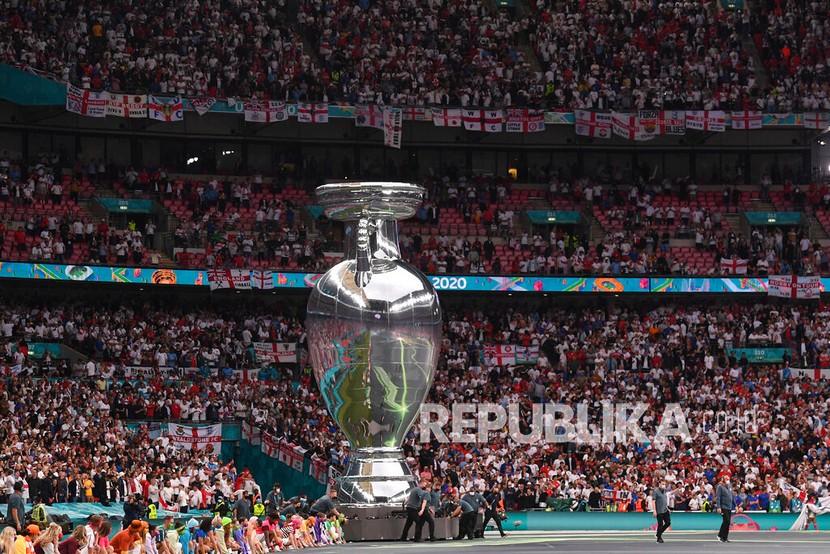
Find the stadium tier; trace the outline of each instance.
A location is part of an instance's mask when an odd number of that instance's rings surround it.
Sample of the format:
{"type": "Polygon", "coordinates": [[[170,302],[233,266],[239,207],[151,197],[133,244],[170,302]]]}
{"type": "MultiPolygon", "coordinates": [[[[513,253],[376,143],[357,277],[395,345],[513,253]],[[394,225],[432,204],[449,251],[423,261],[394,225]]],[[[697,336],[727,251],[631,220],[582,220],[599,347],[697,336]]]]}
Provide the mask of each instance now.
{"type": "MultiPolygon", "coordinates": [[[[741,273],[765,275],[796,271],[807,275],[827,270],[827,255],[822,241],[825,212],[822,208],[830,194],[826,184],[811,183],[805,191],[789,182],[769,188],[699,186],[687,178],[662,180],[633,186],[591,178],[568,179],[552,176],[547,184],[517,184],[508,179],[475,175],[424,179],[433,199],[400,226],[402,255],[429,274],[633,274],[716,275],[737,272],[726,260],[741,260],[741,273]],[[775,226],[743,217],[763,204],[782,211],[799,209],[805,218],[775,226]],[[554,214],[554,220],[533,221],[532,213],[554,214]],[[555,213],[576,214],[571,222],[560,223],[555,213]],[[817,229],[803,225],[814,216],[817,229]]],[[[94,163],[65,169],[57,159],[53,163],[10,161],[4,160],[6,178],[0,188],[2,256],[7,260],[85,264],[151,265],[164,267],[304,270],[318,272],[343,257],[332,242],[340,230],[319,222],[310,193],[298,184],[282,185],[272,178],[213,176],[198,178],[130,168],[111,174],[108,167],[94,163]],[[117,209],[128,209],[136,198],[155,203],[156,211],[122,217],[114,227],[99,216],[114,192],[123,202],[117,209]]]]}
{"type": "Polygon", "coordinates": [[[2,62],[38,70],[93,90],[206,97],[260,97],[278,100],[325,100],[361,104],[495,106],[541,106],[554,108],[759,110],[773,112],[830,110],[826,45],[827,8],[819,3],[755,1],[745,10],[728,10],[716,2],[676,3],[519,1],[520,10],[497,10],[486,2],[400,3],[298,1],[269,4],[261,0],[248,0],[232,4],[210,2],[191,9],[168,11],[168,5],[113,3],[106,6],[52,2],[25,11],[10,3],[0,18],[2,62]]]}
{"type": "MultiPolygon", "coordinates": [[[[609,449],[590,445],[546,444],[516,450],[507,436],[495,430],[485,445],[420,443],[418,425],[407,436],[405,451],[418,472],[438,481],[443,495],[455,488],[475,489],[482,483],[497,483],[508,509],[531,509],[540,505],[565,509],[650,511],[651,471],[662,467],[681,490],[673,499],[674,510],[705,510],[711,503],[718,472],[727,466],[737,484],[737,502],[747,510],[798,510],[798,500],[787,486],[826,486],[826,435],[820,422],[826,415],[828,381],[795,368],[829,366],[827,314],[823,307],[736,302],[592,307],[494,310],[465,308],[450,299],[436,381],[428,402],[448,405],[454,402],[565,402],[609,398],[627,402],[646,401],[657,414],[668,404],[687,398],[693,446],[657,451],[632,439],[609,449]],[[726,408],[746,418],[717,439],[715,414],[726,408]],[[800,424],[793,422],[807,400],[812,407],[800,424]]],[[[189,306],[171,299],[88,301],[89,291],[78,302],[61,302],[53,295],[3,303],[0,320],[7,371],[2,395],[17,407],[4,418],[5,432],[44,457],[35,473],[24,465],[5,465],[6,485],[23,478],[30,500],[68,501],[64,477],[69,478],[69,501],[83,501],[83,487],[73,482],[92,479],[94,501],[119,501],[135,490],[165,509],[206,507],[219,494],[229,497],[236,487],[259,495],[234,469],[203,453],[180,451],[165,437],[155,438],[132,421],[191,424],[240,422],[279,443],[299,447],[306,457],[338,469],[348,460],[350,450],[327,413],[310,374],[295,363],[304,348],[305,331],[297,317],[276,315],[275,305],[232,302],[189,306]],[[263,344],[297,343],[293,358],[270,358],[263,344]],[[74,437],[80,431],[84,448],[50,449],[56,437],[74,437]],[[62,345],[89,360],[75,364],[43,343],[62,345]],[[26,424],[34,418],[55,433],[34,433],[26,424]],[[103,462],[94,456],[106,444],[111,452],[103,462]],[[23,379],[33,379],[33,388],[18,393],[23,379]],[[155,467],[152,458],[166,457],[166,467],[155,467]],[[93,411],[85,413],[75,401],[80,397],[93,411]],[[70,421],[82,417],[80,428],[70,421]]],[[[641,426],[649,434],[658,422],[647,415],[641,426]]]]}

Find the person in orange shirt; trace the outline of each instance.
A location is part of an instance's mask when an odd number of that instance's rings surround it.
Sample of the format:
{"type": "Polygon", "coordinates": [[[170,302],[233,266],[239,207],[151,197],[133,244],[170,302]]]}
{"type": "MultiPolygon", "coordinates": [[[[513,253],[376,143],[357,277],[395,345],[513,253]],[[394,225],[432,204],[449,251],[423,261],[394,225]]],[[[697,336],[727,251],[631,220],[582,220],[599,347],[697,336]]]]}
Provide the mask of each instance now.
{"type": "Polygon", "coordinates": [[[110,541],[110,546],[115,554],[127,554],[132,550],[136,542],[140,542],[141,538],[140,534],[143,526],[141,521],[137,520],[133,520],[128,527],[117,533],[110,541]]]}

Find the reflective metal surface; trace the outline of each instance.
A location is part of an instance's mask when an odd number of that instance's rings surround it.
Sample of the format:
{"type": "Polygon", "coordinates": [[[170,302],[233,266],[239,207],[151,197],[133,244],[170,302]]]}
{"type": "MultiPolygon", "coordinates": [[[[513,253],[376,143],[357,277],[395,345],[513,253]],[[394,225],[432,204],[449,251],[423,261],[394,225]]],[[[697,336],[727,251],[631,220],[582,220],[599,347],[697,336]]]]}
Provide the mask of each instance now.
{"type": "Polygon", "coordinates": [[[319,203],[324,209],[326,215],[331,219],[346,221],[357,220],[361,218],[395,220],[411,218],[423,201],[425,190],[421,187],[412,183],[396,182],[345,182],[322,185],[316,189],[316,195],[319,203]]]}
{"type": "Polygon", "coordinates": [[[340,502],[347,505],[399,504],[415,481],[402,456],[400,446],[431,386],[439,352],[441,336],[441,311],[436,292],[425,276],[399,258],[395,217],[402,212],[401,206],[410,206],[417,192],[419,202],[424,190],[414,185],[396,183],[388,190],[373,182],[364,187],[348,184],[342,197],[346,206],[336,206],[333,199],[338,197],[333,184],[318,188],[318,193],[327,200],[326,209],[338,215],[350,214],[359,220],[347,226],[347,258],[333,267],[316,283],[308,302],[307,325],[311,360],[322,395],[331,414],[340,426],[352,447],[351,462],[340,482],[340,502]],[[351,194],[360,189],[367,197],[360,199],[351,194]],[[388,218],[377,216],[385,209],[388,218]]]}

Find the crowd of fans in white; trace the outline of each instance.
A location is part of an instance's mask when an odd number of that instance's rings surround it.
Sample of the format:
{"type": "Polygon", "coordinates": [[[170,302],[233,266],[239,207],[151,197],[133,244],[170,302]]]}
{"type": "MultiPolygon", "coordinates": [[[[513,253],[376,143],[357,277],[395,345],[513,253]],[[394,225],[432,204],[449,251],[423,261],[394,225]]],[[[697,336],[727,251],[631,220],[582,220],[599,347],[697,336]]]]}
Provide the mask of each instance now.
{"type": "Polygon", "coordinates": [[[244,98],[256,95],[277,99],[302,99],[407,105],[542,105],[556,109],[593,108],[603,109],[672,108],[708,109],[829,110],[827,57],[827,8],[820,2],[759,2],[759,10],[731,10],[714,1],[690,3],[605,0],[588,2],[533,0],[524,16],[470,1],[449,2],[309,0],[269,3],[259,0],[189,2],[183,5],[160,1],[138,5],[127,2],[108,3],[105,9],[95,3],[51,1],[36,7],[7,3],[0,18],[0,60],[40,70],[86,87],[115,91],[244,98]],[[764,67],[757,67],[744,39],[753,38],[764,67]],[[761,87],[760,71],[767,71],[770,85],[761,87]]]}
{"type": "MultiPolygon", "coordinates": [[[[537,311],[455,312],[448,315],[435,387],[427,401],[448,405],[454,402],[520,403],[527,412],[522,428],[528,432],[530,402],[588,403],[596,426],[602,400],[649,403],[641,428],[651,437],[666,403],[681,402],[694,440],[691,444],[626,441],[609,445],[540,444],[516,449],[504,430],[492,433],[488,444],[421,444],[417,425],[406,439],[405,452],[417,470],[469,490],[483,483],[500,486],[508,507],[562,506],[569,499],[568,508],[648,509],[646,492],[653,469],[665,469],[684,491],[671,500],[676,509],[703,509],[716,475],[728,471],[739,484],[744,509],[793,509],[791,486],[819,494],[828,489],[826,428],[830,398],[827,382],[796,376],[788,356],[783,363],[755,365],[729,355],[729,348],[777,346],[793,351],[797,366],[818,367],[829,345],[830,315],[825,309],[780,303],[722,305],[680,304],[649,309],[618,306],[537,311]],[[483,355],[488,343],[539,347],[539,358],[528,366],[502,364],[483,355]]],[[[188,494],[173,497],[201,502],[234,478],[212,455],[174,451],[164,438],[151,439],[145,429],[133,435],[123,425],[131,419],[207,421],[242,419],[333,464],[347,464],[349,448],[325,409],[310,373],[297,367],[263,368],[244,356],[245,344],[255,337],[304,341],[298,320],[257,314],[266,307],[206,310],[191,313],[136,305],[37,308],[30,304],[5,304],[2,311],[3,359],[14,374],[3,382],[2,471],[52,495],[57,478],[88,480],[102,490],[123,496],[144,481],[162,496],[179,486],[188,494]],[[93,356],[90,363],[76,370],[77,379],[28,381],[20,372],[45,377],[61,371],[44,368],[56,362],[25,359],[23,345],[33,341],[63,342],[93,356]],[[251,367],[255,385],[230,372],[208,377],[200,371],[171,381],[156,372],[139,379],[124,380],[124,367],[139,362],[150,365],[251,367]],[[36,456],[40,462],[34,471],[27,456],[36,456]],[[198,353],[219,352],[215,360],[198,353]]]]}
{"type": "MultiPolygon", "coordinates": [[[[521,213],[532,206],[527,199],[512,198],[513,184],[505,178],[451,174],[423,179],[429,198],[413,218],[402,226],[400,242],[403,256],[427,273],[514,274],[722,274],[721,258],[747,260],[748,274],[763,275],[797,272],[804,275],[828,270],[827,252],[798,228],[752,228],[748,236],[724,224],[729,210],[752,208],[743,198],[748,192],[734,186],[722,189],[722,196],[701,201],[700,188],[691,178],[636,180],[630,185],[619,175],[608,173],[596,178],[571,178],[548,172],[546,199],[550,205],[592,212],[605,233],[589,242],[585,226],[529,226],[521,221],[521,213]],[[709,257],[692,264],[673,249],[677,238],[709,257]]],[[[133,190],[186,208],[172,234],[175,261],[183,267],[268,267],[322,271],[337,259],[343,240],[332,240],[325,224],[316,233],[307,229],[300,205],[280,195],[279,188],[257,175],[243,181],[176,179],[163,170],[128,169],[114,181],[126,194],[133,190]]],[[[152,217],[138,226],[132,219],[120,230],[77,206],[78,184],[94,178],[82,165],[63,188],[55,177],[61,164],[44,156],[27,165],[5,159],[0,170],[0,202],[8,202],[9,216],[0,219],[0,247],[7,258],[50,262],[143,265],[159,265],[163,259],[156,247],[157,226],[152,217]],[[73,209],[51,210],[48,206],[69,206],[73,209]]],[[[784,195],[829,205],[830,191],[826,185],[812,184],[804,191],[786,181],[784,195]]]]}

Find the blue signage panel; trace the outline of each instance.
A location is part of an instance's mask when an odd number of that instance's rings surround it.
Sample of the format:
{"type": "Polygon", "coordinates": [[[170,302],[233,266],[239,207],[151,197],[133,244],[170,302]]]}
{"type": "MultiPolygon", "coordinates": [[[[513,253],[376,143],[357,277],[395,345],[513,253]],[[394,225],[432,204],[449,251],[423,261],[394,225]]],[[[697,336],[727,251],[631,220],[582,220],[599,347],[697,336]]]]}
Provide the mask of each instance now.
{"type": "MultiPolygon", "coordinates": [[[[610,293],[716,293],[720,294],[741,293],[767,294],[767,277],[685,277],[545,276],[432,275],[428,279],[438,291],[497,292],[610,293]]],[[[17,262],[0,262],[0,278],[31,279],[62,281],[159,285],[209,286],[207,269],[152,268],[17,262]]],[[[322,274],[313,273],[272,271],[269,289],[304,289],[313,287],[322,274]]],[[[830,277],[822,277],[821,292],[830,291],[830,277]]]]}

